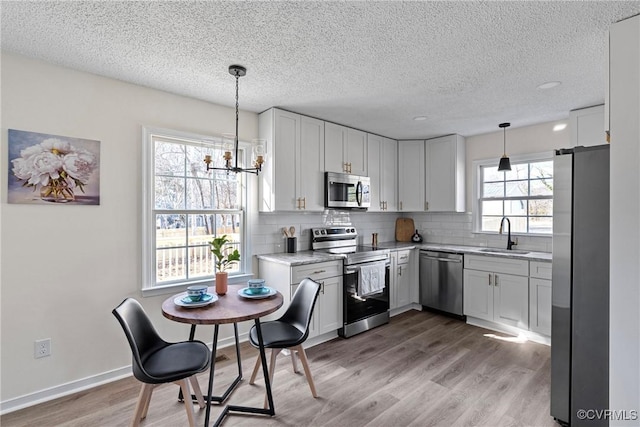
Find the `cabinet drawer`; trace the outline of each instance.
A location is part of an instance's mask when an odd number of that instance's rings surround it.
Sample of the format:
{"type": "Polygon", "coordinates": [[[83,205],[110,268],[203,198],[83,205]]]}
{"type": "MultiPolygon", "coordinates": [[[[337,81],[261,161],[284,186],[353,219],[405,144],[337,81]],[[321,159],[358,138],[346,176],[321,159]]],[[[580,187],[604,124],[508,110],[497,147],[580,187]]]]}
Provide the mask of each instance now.
{"type": "Polygon", "coordinates": [[[295,266],[291,268],[291,284],[296,284],[308,277],[315,281],[331,277],[342,276],[342,261],[330,261],[326,262],[295,266]]]}
{"type": "Polygon", "coordinates": [[[552,279],[552,263],[547,262],[531,261],[530,264],[530,277],[535,278],[550,280],[552,279]]]}
{"type": "Polygon", "coordinates": [[[402,251],[397,251],[397,264],[400,265],[408,264],[410,259],[411,251],[409,250],[400,250],[402,251]]]}
{"type": "Polygon", "coordinates": [[[496,256],[486,256],[464,255],[464,268],[497,273],[501,273],[525,276],[529,276],[529,261],[496,256]]]}

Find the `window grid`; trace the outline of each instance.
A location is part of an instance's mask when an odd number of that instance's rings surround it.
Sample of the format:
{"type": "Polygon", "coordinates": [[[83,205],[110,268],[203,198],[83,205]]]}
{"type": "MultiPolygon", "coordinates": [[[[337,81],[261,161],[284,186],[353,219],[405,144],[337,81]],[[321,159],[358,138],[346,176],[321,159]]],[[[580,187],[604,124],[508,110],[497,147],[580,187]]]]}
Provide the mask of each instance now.
{"type": "Polygon", "coordinates": [[[496,166],[480,166],[480,175],[481,179],[479,203],[480,221],[480,231],[487,232],[497,232],[500,226],[500,222],[503,216],[510,218],[512,232],[524,234],[543,234],[547,235],[552,233],[553,174],[553,160],[537,160],[512,164],[512,171],[498,172],[496,166]]]}
{"type": "MultiPolygon", "coordinates": [[[[223,167],[222,150],[216,142],[152,135],[152,189],[153,199],[150,213],[153,225],[152,252],[154,271],[151,286],[199,282],[213,277],[215,273],[215,261],[210,250],[209,242],[215,237],[225,234],[231,239],[230,246],[243,254],[245,235],[244,207],[246,194],[243,190],[242,174],[228,173],[224,171],[207,171],[203,160],[205,155],[211,155],[216,167],[223,167]]],[[[241,273],[242,265],[234,265],[227,270],[230,274],[241,273]]]]}

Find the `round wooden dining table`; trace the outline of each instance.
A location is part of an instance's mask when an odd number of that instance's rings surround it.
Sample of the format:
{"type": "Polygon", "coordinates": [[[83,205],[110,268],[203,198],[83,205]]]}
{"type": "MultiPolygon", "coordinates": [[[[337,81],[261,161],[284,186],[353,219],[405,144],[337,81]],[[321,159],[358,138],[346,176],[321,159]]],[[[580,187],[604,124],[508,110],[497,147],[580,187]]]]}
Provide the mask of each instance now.
{"type": "Polygon", "coordinates": [[[220,403],[224,402],[229,395],[242,379],[242,372],[237,323],[245,321],[254,321],[259,344],[259,348],[268,402],[268,408],[260,408],[232,405],[226,405],[214,425],[218,426],[226,416],[233,412],[261,414],[273,416],[275,413],[261,329],[260,318],[272,313],[279,309],[283,304],[283,296],[278,292],[266,298],[249,298],[241,296],[238,292],[244,287],[241,285],[229,285],[226,295],[216,295],[214,287],[209,287],[207,293],[217,296],[218,300],[202,307],[185,307],[177,305],[174,301],[185,296],[186,292],[174,295],[166,299],[162,305],[162,312],[165,317],[176,322],[191,324],[190,340],[194,339],[196,325],[214,325],[214,331],[212,345],[212,354],[207,395],[205,397],[207,401],[205,420],[205,427],[209,426],[211,403],[215,401],[220,403]],[[234,329],[238,370],[238,376],[222,396],[212,396],[217,344],[220,324],[234,324],[234,329]]]}

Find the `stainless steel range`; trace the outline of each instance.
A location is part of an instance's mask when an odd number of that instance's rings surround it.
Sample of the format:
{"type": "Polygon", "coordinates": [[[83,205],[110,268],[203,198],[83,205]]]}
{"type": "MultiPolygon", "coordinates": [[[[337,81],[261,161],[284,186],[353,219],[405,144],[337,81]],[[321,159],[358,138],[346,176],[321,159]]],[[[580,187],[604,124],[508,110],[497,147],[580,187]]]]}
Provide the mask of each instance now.
{"type": "Polygon", "coordinates": [[[349,337],[389,322],[389,282],[390,250],[371,246],[357,245],[357,230],[351,226],[332,226],[311,229],[313,250],[345,255],[343,271],[343,326],[338,332],[340,336],[349,337]]]}

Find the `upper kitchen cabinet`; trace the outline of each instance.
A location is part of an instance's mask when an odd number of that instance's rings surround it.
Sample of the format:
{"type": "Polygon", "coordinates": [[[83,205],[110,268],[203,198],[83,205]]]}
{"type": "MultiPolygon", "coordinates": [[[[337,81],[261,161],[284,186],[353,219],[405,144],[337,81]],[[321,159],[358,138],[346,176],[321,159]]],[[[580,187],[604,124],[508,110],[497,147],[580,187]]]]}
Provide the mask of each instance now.
{"type": "Polygon", "coordinates": [[[267,159],[259,176],[259,210],[263,212],[304,210],[311,211],[322,211],[324,207],[324,200],[322,191],[324,184],[324,121],[273,108],[259,114],[259,135],[266,140],[267,159]]]}
{"type": "Polygon", "coordinates": [[[397,211],[397,199],[396,195],[397,183],[397,174],[398,158],[397,151],[398,143],[394,140],[376,135],[368,134],[367,139],[368,166],[371,183],[371,204],[369,211],[397,211]]]}
{"type": "Polygon", "coordinates": [[[597,106],[570,111],[569,121],[570,129],[571,146],[590,146],[606,144],[605,113],[604,105],[597,106]]]}
{"type": "Polygon", "coordinates": [[[398,193],[398,207],[399,211],[416,212],[464,212],[465,208],[465,139],[459,135],[450,135],[427,140],[398,141],[399,164],[398,193]]]}
{"type": "Polygon", "coordinates": [[[465,139],[459,135],[449,135],[425,141],[425,161],[426,167],[425,180],[425,210],[436,212],[465,212],[465,139]]]}
{"type": "Polygon", "coordinates": [[[363,176],[367,176],[367,133],[329,122],[325,122],[325,170],[329,172],[346,173],[363,176]]]}
{"type": "Polygon", "coordinates": [[[425,210],[425,140],[406,140],[398,142],[398,211],[416,212],[425,210]]]}

